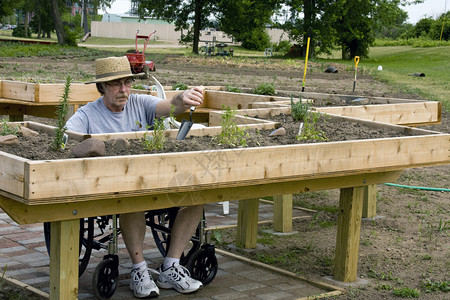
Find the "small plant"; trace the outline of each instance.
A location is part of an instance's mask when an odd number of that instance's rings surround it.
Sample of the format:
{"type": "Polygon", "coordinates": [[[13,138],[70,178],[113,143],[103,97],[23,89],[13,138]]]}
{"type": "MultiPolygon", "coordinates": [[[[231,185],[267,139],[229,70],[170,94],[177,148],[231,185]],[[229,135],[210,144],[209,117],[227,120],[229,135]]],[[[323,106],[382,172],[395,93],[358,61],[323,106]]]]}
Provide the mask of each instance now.
{"type": "Polygon", "coordinates": [[[271,83],[262,83],[253,90],[254,95],[255,94],[264,95],[273,95],[275,94],[275,90],[273,84],[271,83]]]}
{"type": "Polygon", "coordinates": [[[295,121],[304,121],[309,112],[308,110],[310,105],[302,103],[302,98],[301,94],[298,102],[294,102],[293,97],[291,97],[291,113],[294,120],[295,121]]]}
{"type": "Polygon", "coordinates": [[[240,88],[227,85],[226,87],[226,91],[228,92],[241,93],[242,93],[242,90],[240,88]]]}
{"type": "Polygon", "coordinates": [[[316,125],[320,119],[320,114],[314,113],[308,113],[305,117],[304,121],[303,126],[296,137],[297,140],[322,140],[324,141],[329,140],[328,139],[325,132],[321,130],[316,129],[316,125]]]}
{"type": "Polygon", "coordinates": [[[66,80],[63,94],[60,99],[59,104],[57,107],[57,125],[55,131],[55,137],[52,144],[52,149],[56,151],[57,150],[65,148],[65,139],[66,141],[65,132],[67,129],[65,123],[68,110],[70,86],[73,80],[73,79],[70,75],[66,77],[66,80]]]}
{"type": "Polygon", "coordinates": [[[441,291],[444,292],[449,292],[450,290],[450,281],[436,282],[434,282],[429,279],[427,279],[421,283],[421,288],[425,290],[426,293],[441,291]]]}
{"type": "Polygon", "coordinates": [[[398,297],[407,298],[418,298],[420,294],[419,290],[407,287],[403,287],[399,288],[394,288],[393,290],[393,294],[398,297]]]}
{"type": "Polygon", "coordinates": [[[188,86],[187,85],[180,82],[178,82],[176,83],[172,86],[173,91],[174,90],[187,90],[188,88],[188,86]]]}
{"type": "Polygon", "coordinates": [[[219,145],[226,145],[235,147],[238,146],[246,147],[247,145],[246,139],[248,136],[243,129],[239,128],[235,122],[236,110],[229,107],[225,107],[223,104],[222,108],[224,111],[222,115],[221,124],[222,129],[221,133],[213,138],[212,142],[219,145]]]}
{"type": "Polygon", "coordinates": [[[165,140],[165,131],[166,127],[165,126],[164,119],[161,118],[154,121],[153,130],[153,135],[149,134],[148,130],[151,128],[147,125],[146,129],[147,129],[143,136],[143,142],[142,142],[144,149],[149,150],[147,151],[156,150],[161,150],[164,148],[165,140]]]}
{"type": "Polygon", "coordinates": [[[3,118],[1,121],[0,130],[0,135],[3,136],[10,135],[14,135],[18,136],[20,128],[20,126],[18,125],[8,123],[8,119],[7,118],[3,118]]]}

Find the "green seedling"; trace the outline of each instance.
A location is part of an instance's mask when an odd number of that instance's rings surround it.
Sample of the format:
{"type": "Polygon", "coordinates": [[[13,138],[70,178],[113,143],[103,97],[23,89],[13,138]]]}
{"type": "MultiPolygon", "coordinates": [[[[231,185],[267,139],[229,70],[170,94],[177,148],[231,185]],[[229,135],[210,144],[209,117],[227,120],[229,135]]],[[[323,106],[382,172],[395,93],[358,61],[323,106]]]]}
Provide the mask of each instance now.
{"type": "Polygon", "coordinates": [[[309,105],[302,102],[302,98],[300,95],[300,98],[298,102],[294,102],[293,97],[291,97],[291,113],[294,120],[295,121],[304,121],[309,112],[308,109],[309,109],[309,105]]]}
{"type": "Polygon", "coordinates": [[[221,124],[222,132],[216,136],[212,140],[212,144],[222,145],[226,145],[234,147],[239,146],[246,147],[247,143],[246,139],[248,136],[244,129],[239,128],[235,122],[236,110],[229,107],[225,107],[223,104],[222,108],[224,111],[222,115],[221,124]]]}
{"type": "Polygon", "coordinates": [[[65,126],[66,119],[68,111],[69,99],[70,86],[73,80],[73,79],[69,74],[66,78],[65,86],[62,97],[60,99],[59,104],[57,107],[57,125],[55,131],[55,135],[54,139],[52,143],[52,149],[56,151],[56,150],[65,149],[65,144],[67,140],[67,135],[64,134],[67,129],[65,126]]]}
{"type": "Polygon", "coordinates": [[[402,287],[400,288],[394,288],[393,290],[393,294],[398,297],[407,298],[418,298],[420,294],[420,292],[419,290],[407,287],[402,287]]]}
{"type": "Polygon", "coordinates": [[[142,144],[144,148],[145,149],[149,151],[156,150],[161,150],[164,148],[165,140],[166,142],[165,135],[165,129],[164,119],[158,119],[154,121],[153,130],[153,134],[150,134],[149,131],[151,127],[147,125],[146,129],[147,129],[145,133],[144,134],[142,144]]]}
{"type": "Polygon", "coordinates": [[[328,139],[325,132],[316,128],[317,124],[321,118],[320,119],[320,114],[314,113],[308,113],[305,118],[304,121],[303,126],[300,125],[299,132],[297,136],[296,135],[296,139],[300,141],[303,140],[320,140],[324,141],[328,140],[328,139]]]}
{"type": "Polygon", "coordinates": [[[1,122],[0,129],[0,134],[1,136],[12,135],[18,136],[20,128],[20,126],[15,124],[11,124],[9,123],[7,118],[3,118],[1,122]]]}

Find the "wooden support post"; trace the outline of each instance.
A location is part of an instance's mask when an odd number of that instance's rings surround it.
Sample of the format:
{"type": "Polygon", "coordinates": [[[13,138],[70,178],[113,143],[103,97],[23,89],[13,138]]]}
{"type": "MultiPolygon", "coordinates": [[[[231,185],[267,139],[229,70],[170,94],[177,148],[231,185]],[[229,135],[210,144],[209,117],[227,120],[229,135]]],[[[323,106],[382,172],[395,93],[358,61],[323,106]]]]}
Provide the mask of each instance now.
{"type": "Polygon", "coordinates": [[[374,218],[376,215],[376,201],[377,189],[377,185],[374,184],[372,185],[365,186],[364,191],[364,197],[363,206],[362,217],[365,218],[374,218]]]}
{"type": "Polygon", "coordinates": [[[247,249],[255,248],[257,243],[257,233],[259,210],[259,199],[258,198],[254,199],[240,200],[238,206],[237,234],[236,244],[243,247],[247,249]]]}
{"type": "Polygon", "coordinates": [[[364,187],[354,187],[352,188],[344,188],[340,189],[340,196],[338,218],[338,222],[336,246],[335,267],[334,275],[336,279],[345,282],[356,282],[359,253],[360,234],[362,210],[362,205],[364,194],[364,187]]]}
{"type": "Polygon", "coordinates": [[[50,299],[78,299],[78,272],[79,268],[78,264],[79,250],[79,239],[80,219],[76,219],[72,220],[51,222],[50,257],[50,299]]]}
{"type": "Polygon", "coordinates": [[[287,194],[285,195],[281,195],[273,196],[274,204],[274,231],[279,232],[292,232],[292,200],[293,202],[292,194],[287,194]]]}

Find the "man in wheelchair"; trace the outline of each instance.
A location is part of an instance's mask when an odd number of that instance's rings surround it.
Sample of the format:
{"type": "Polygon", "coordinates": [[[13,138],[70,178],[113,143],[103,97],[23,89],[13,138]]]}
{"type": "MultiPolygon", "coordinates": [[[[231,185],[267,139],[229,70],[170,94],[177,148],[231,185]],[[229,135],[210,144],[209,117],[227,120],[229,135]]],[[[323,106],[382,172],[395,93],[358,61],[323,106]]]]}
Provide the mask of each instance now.
{"type": "MultiPolygon", "coordinates": [[[[197,87],[182,92],[171,99],[163,100],[150,95],[130,94],[134,77],[142,74],[132,74],[128,59],[124,56],[97,59],[95,63],[96,79],[90,83],[96,83],[97,89],[102,96],[77,110],[75,114],[67,121],[66,126],[68,130],[87,134],[138,131],[146,130],[147,126],[152,126],[155,118],[166,117],[170,115],[171,105],[175,108],[174,114],[180,114],[190,107],[202,104],[203,100],[203,88],[197,87]]],[[[202,216],[203,205],[182,208],[179,212],[172,227],[170,247],[163,263],[158,270],[159,274],[156,285],[149,272],[143,253],[146,225],[144,212],[129,213],[120,215],[120,227],[125,244],[133,264],[131,274],[130,289],[134,291],[134,296],[138,298],[155,297],[159,295],[159,287],[165,289],[174,289],[181,293],[190,293],[202,288],[202,283],[192,278],[188,270],[180,264],[180,258],[191,237],[195,232],[202,216]]]]}

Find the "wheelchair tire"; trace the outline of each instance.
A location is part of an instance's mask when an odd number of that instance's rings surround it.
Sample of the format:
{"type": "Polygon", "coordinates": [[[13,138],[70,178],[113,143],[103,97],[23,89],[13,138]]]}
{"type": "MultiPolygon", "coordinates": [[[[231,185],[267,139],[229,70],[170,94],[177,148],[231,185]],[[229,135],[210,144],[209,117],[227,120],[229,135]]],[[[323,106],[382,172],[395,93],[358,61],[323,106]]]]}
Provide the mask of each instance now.
{"type": "Polygon", "coordinates": [[[192,278],[196,279],[200,281],[205,285],[208,285],[215,277],[217,273],[218,269],[218,262],[215,253],[214,246],[210,244],[202,245],[202,248],[191,255],[186,266],[191,274],[192,278]]]}
{"type": "Polygon", "coordinates": [[[92,279],[92,284],[94,295],[99,299],[107,299],[111,298],[114,294],[118,284],[119,279],[118,260],[118,255],[107,255],[97,266],[94,272],[92,279]]]}
{"type": "MultiPolygon", "coordinates": [[[[80,254],[79,261],[79,278],[83,274],[89,262],[92,251],[94,235],[94,222],[95,218],[86,218],[84,219],[80,219],[80,230],[79,253],[80,254]]],[[[44,234],[45,242],[48,254],[50,255],[50,223],[45,221],[44,226],[44,234]]]]}

